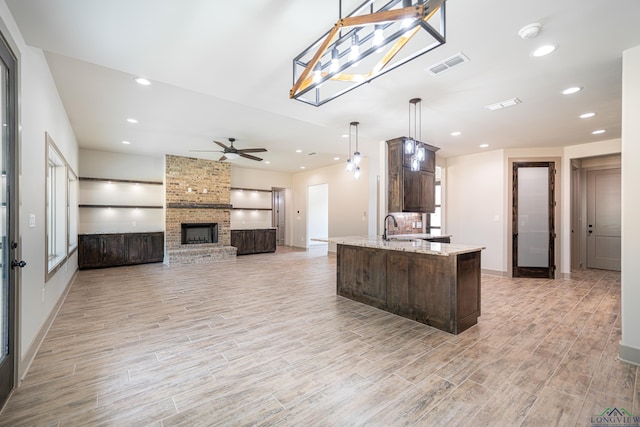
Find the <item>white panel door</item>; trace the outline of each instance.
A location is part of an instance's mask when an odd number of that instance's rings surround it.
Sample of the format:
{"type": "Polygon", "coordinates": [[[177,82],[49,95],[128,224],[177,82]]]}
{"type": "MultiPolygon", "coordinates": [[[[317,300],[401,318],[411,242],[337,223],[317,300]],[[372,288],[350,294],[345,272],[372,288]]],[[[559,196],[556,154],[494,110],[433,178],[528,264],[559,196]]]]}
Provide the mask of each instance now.
{"type": "Polygon", "coordinates": [[[587,172],[587,268],[594,268],[620,271],[621,267],[621,170],[617,169],[595,170],[587,172]]]}

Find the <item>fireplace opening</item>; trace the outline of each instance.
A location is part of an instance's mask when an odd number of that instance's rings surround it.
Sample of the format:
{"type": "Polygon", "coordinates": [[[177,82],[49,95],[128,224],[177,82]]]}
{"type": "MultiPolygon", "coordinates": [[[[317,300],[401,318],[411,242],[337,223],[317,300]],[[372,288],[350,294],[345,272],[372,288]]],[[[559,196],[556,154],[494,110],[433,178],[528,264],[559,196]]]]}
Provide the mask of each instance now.
{"type": "Polygon", "coordinates": [[[218,223],[191,223],[187,224],[183,223],[181,226],[181,244],[193,244],[216,243],[218,242],[218,223]]]}

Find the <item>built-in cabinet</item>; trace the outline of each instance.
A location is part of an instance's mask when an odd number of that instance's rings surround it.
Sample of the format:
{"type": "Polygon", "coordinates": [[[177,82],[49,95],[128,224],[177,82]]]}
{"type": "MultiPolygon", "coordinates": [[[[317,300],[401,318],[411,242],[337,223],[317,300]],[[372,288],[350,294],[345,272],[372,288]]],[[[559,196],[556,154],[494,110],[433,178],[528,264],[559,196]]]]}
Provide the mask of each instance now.
{"type": "Polygon", "coordinates": [[[79,210],[78,261],[80,269],[97,268],[157,262],[163,262],[164,250],[163,191],[163,183],[159,181],[142,181],[107,178],[79,177],[79,210]]]}
{"type": "Polygon", "coordinates": [[[164,257],[164,232],[152,232],[150,233],[120,233],[98,234],[87,234],[78,236],[78,261],[80,269],[99,268],[157,262],[162,262],[164,257]]]}
{"type": "Polygon", "coordinates": [[[388,212],[402,212],[433,213],[435,209],[435,153],[439,148],[422,143],[425,150],[425,159],[421,162],[419,171],[411,171],[411,154],[405,153],[403,144],[405,137],[387,140],[388,154],[388,175],[387,179],[388,193],[388,212]]]}
{"type": "Polygon", "coordinates": [[[276,250],[276,229],[244,229],[242,230],[231,230],[231,246],[237,247],[237,255],[241,255],[261,253],[272,252],[276,250]]]}

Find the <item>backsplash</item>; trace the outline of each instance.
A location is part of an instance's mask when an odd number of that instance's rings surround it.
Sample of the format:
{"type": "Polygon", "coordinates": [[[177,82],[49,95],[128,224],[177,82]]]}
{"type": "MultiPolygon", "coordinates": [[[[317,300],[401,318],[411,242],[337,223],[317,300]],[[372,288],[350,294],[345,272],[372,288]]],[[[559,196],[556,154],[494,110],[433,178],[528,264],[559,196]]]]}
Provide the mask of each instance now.
{"type": "Polygon", "coordinates": [[[398,223],[398,227],[394,227],[392,219],[388,219],[388,235],[408,234],[423,233],[424,227],[423,215],[420,213],[392,213],[398,223]]]}

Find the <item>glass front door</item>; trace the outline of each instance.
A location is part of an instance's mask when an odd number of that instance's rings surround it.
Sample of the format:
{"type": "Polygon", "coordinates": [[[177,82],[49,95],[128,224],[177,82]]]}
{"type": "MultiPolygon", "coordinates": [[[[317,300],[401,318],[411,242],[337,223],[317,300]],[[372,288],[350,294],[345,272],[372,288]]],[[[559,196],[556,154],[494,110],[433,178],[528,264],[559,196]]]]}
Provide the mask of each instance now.
{"type": "Polygon", "coordinates": [[[14,241],[14,226],[15,210],[15,187],[13,178],[15,169],[15,130],[16,126],[15,117],[15,58],[0,36],[0,118],[2,125],[0,153],[1,180],[0,185],[0,271],[1,275],[0,290],[0,408],[8,396],[14,384],[15,342],[14,336],[15,322],[15,303],[14,287],[15,273],[12,254],[16,248],[14,241]]]}

